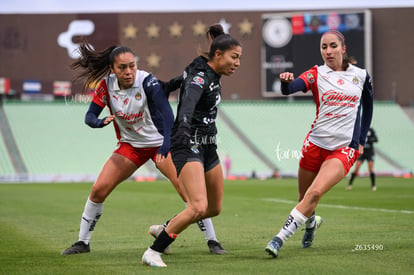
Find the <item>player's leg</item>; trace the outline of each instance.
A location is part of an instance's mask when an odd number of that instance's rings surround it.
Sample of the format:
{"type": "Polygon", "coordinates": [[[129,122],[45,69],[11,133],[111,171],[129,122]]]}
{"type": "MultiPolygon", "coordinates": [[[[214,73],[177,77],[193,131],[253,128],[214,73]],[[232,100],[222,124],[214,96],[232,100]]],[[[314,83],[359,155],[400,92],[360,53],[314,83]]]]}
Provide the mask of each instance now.
{"type": "Polygon", "coordinates": [[[69,248],[62,252],[63,255],[68,255],[88,252],[90,251],[89,242],[96,225],[96,224],[101,216],[103,208],[103,204],[105,200],[117,185],[129,177],[137,168],[136,164],[127,158],[114,152],[105,163],[98,176],[96,181],[93,186],[90,194],[85,204],[80,223],[79,237],[77,242],[69,248]]]}
{"type": "Polygon", "coordinates": [[[346,190],[351,190],[354,179],[358,176],[359,170],[363,162],[362,158],[359,158],[355,164],[355,167],[353,173],[352,171],[350,179],[346,188],[346,190]]]}
{"type": "Polygon", "coordinates": [[[277,257],[280,249],[285,241],[293,235],[312,215],[316,208],[317,204],[323,195],[327,192],[344,177],[345,173],[342,163],[339,159],[333,158],[323,162],[319,171],[306,192],[303,198],[290,213],[287,219],[277,235],[270,241],[266,247],[265,251],[273,257],[277,257]]]}
{"type": "MultiPolygon", "coordinates": [[[[171,154],[168,154],[167,158],[163,162],[156,164],[157,167],[163,175],[167,177],[173,185],[180,196],[187,206],[186,200],[187,202],[186,196],[182,190],[179,187],[176,169],[172,161],[171,154]]],[[[202,233],[203,233],[207,243],[219,243],[217,239],[213,223],[211,218],[207,218],[197,222],[197,224],[202,233]]],[[[163,224],[165,225],[151,225],[149,232],[152,236],[156,238],[167,225],[169,220],[163,224]]],[[[210,248],[210,252],[217,254],[224,254],[223,251],[215,249],[210,248]]],[[[164,251],[165,254],[170,254],[172,249],[168,246],[164,251]]],[[[219,246],[214,246],[210,245],[215,248],[219,246]]]]}
{"type": "MultiPolygon", "coordinates": [[[[208,203],[207,216],[216,216],[220,213],[222,208],[222,204],[224,185],[223,173],[221,165],[218,161],[218,156],[217,158],[217,162],[212,163],[211,165],[216,165],[212,168],[207,167],[206,170],[209,169],[205,174],[207,193],[208,203]]],[[[199,221],[199,226],[201,221],[205,228],[205,234],[210,253],[219,255],[226,254],[226,249],[225,251],[217,238],[215,232],[211,219],[212,218],[207,218],[199,221]]]]}
{"type": "Polygon", "coordinates": [[[371,189],[372,191],[376,191],[376,180],[375,182],[376,177],[374,169],[374,161],[373,159],[368,161],[368,166],[370,175],[371,185],[371,189]]]}
{"type": "MultiPolygon", "coordinates": [[[[305,230],[304,235],[302,239],[302,245],[304,249],[311,246],[314,238],[314,234],[316,229],[321,225],[323,221],[321,217],[316,215],[315,210],[310,217],[309,217],[305,223],[305,230]]],[[[312,183],[317,174],[318,173],[312,172],[301,168],[299,169],[298,178],[299,201],[301,201],[309,187],[312,183]]]]}
{"type": "Polygon", "coordinates": [[[207,194],[204,176],[204,171],[203,164],[199,160],[185,163],[179,175],[179,183],[183,190],[187,196],[187,207],[181,212],[173,218],[170,221],[167,226],[154,241],[152,245],[146,250],[142,258],[142,263],[146,265],[155,266],[166,266],[160,257],[166,248],[175,240],[178,235],[190,225],[203,218],[207,210],[207,194]]]}

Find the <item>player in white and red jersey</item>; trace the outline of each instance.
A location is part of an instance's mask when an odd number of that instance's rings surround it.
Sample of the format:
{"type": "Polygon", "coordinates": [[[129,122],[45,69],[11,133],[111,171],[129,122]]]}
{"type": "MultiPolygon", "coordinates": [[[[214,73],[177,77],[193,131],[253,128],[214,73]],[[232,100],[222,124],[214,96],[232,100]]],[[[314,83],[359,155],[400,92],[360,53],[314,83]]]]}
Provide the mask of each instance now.
{"type": "Polygon", "coordinates": [[[157,79],[153,75],[137,69],[136,55],[130,48],[113,46],[101,51],[96,51],[84,40],[80,45],[81,57],[70,66],[74,69],[80,68],[84,70],[80,77],[86,78],[84,85],[84,90],[91,84],[101,79],[84,120],[90,127],[99,128],[113,123],[118,141],[117,147],[102,168],[93,186],[85,205],[81,220],[78,241],[69,248],[61,253],[66,255],[90,252],[89,241],[103,210],[103,203],[118,184],[127,179],[141,166],[150,159],[154,161],[157,167],[174,185],[179,191],[176,171],[169,153],[171,131],[173,123],[173,113],[165,93],[157,79]],[[99,120],[99,116],[106,105],[110,111],[110,115],[99,120]]]}
{"type": "Polygon", "coordinates": [[[344,36],[335,29],[322,34],[320,45],[321,54],[325,63],[321,66],[316,66],[301,74],[296,80],[291,72],[280,73],[280,78],[282,82],[282,93],[286,95],[301,91],[306,92],[311,90],[316,106],[316,117],[306,138],[302,150],[302,157],[299,164],[298,180],[299,202],[290,213],[288,218],[279,232],[266,246],[265,251],[273,257],[277,257],[280,249],[285,241],[296,232],[301,225],[305,224],[306,228],[302,243],[303,248],[311,247],[314,237],[314,232],[322,222],[322,218],[315,215],[316,206],[323,195],[345,177],[363,149],[372,118],[373,108],[373,91],[370,77],[367,71],[352,65],[353,61],[347,55],[344,36]]]}

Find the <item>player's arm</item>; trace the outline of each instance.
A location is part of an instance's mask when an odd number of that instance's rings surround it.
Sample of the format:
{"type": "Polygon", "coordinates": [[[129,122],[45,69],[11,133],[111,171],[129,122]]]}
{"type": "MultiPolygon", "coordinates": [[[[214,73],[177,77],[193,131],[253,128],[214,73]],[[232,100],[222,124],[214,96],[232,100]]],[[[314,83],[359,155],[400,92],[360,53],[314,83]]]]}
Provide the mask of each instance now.
{"type": "Polygon", "coordinates": [[[201,97],[203,93],[204,87],[208,86],[207,81],[202,77],[198,75],[187,76],[183,84],[185,86],[182,88],[179,100],[179,109],[177,115],[177,119],[178,125],[177,130],[175,135],[177,138],[177,142],[187,146],[190,144],[191,138],[191,122],[192,122],[196,106],[201,97]]]}
{"type": "Polygon", "coordinates": [[[165,93],[162,87],[157,78],[150,74],[144,79],[143,84],[144,90],[147,96],[148,100],[148,104],[152,119],[160,134],[162,134],[164,138],[163,143],[157,152],[165,157],[167,156],[170,149],[170,141],[171,131],[173,124],[174,116],[172,110],[165,93]]]}
{"type": "Polygon", "coordinates": [[[374,130],[374,129],[371,128],[370,131],[370,135],[368,137],[368,141],[369,143],[373,143],[378,142],[378,139],[376,134],[374,130]]]}
{"type": "Polygon", "coordinates": [[[186,80],[184,84],[185,86],[183,92],[180,96],[180,109],[178,115],[177,113],[177,118],[179,123],[179,127],[183,127],[189,129],[191,128],[191,124],[196,106],[199,100],[202,95],[204,87],[208,86],[208,85],[205,79],[198,75],[194,76],[189,76],[186,80]]]}
{"type": "Polygon", "coordinates": [[[167,82],[160,80],[158,80],[162,87],[168,99],[170,93],[180,88],[181,85],[183,81],[183,75],[180,75],[173,78],[167,82]]]}
{"type": "Polygon", "coordinates": [[[104,108],[94,102],[91,102],[91,103],[87,112],[85,116],[85,123],[92,128],[101,128],[108,125],[113,119],[115,117],[110,116],[100,119],[99,120],[99,116],[104,108]]]}
{"type": "Polygon", "coordinates": [[[284,72],[279,75],[281,82],[281,91],[283,95],[289,95],[300,91],[305,92],[309,89],[309,88],[306,83],[302,77],[303,74],[298,78],[295,79],[293,73],[288,72],[284,72]]]}
{"type": "Polygon", "coordinates": [[[368,73],[367,73],[363,88],[361,101],[362,105],[361,131],[359,143],[363,145],[364,145],[366,140],[367,134],[371,124],[373,112],[373,89],[371,81],[371,78],[368,73]]]}

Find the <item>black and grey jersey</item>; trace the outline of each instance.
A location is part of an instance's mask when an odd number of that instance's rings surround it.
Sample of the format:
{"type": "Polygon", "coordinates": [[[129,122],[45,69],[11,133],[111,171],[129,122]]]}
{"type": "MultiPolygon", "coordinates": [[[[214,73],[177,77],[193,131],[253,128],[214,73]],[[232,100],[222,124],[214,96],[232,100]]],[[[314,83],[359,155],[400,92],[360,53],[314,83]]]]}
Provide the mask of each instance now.
{"type": "Polygon", "coordinates": [[[221,100],[221,92],[220,75],[215,72],[207,63],[207,59],[203,56],[199,56],[192,61],[185,69],[183,76],[183,81],[180,88],[179,99],[176,118],[174,123],[173,134],[177,131],[178,128],[186,128],[190,134],[198,136],[201,135],[214,136],[217,132],[215,121],[217,116],[217,106],[221,100]]]}

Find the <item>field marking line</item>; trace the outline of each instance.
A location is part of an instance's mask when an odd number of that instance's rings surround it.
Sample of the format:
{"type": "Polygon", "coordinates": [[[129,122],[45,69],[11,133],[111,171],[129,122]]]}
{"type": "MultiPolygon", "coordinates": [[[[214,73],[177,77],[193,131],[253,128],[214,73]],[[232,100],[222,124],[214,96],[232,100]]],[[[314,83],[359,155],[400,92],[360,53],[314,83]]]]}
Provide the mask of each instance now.
{"type": "MultiPolygon", "coordinates": [[[[395,210],[389,209],[375,208],[359,207],[355,206],[339,205],[327,204],[321,203],[317,205],[320,207],[334,208],[341,209],[357,210],[368,211],[378,212],[391,213],[412,214],[414,214],[414,211],[408,210],[395,210]]],[[[266,201],[280,203],[295,205],[298,203],[297,201],[287,200],[288,199],[269,198],[263,198],[260,200],[266,201]]]]}

